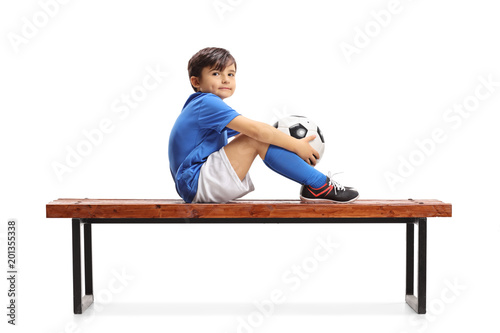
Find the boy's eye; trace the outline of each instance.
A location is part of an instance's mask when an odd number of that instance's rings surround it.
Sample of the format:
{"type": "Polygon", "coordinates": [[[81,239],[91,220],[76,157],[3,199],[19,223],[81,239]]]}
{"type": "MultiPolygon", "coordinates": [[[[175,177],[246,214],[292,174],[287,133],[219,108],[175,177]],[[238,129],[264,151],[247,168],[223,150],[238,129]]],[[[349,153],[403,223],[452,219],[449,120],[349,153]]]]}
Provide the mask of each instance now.
{"type": "Polygon", "coordinates": [[[220,75],[219,74],[218,72],[215,72],[211,75],[216,76],[220,75]]]}

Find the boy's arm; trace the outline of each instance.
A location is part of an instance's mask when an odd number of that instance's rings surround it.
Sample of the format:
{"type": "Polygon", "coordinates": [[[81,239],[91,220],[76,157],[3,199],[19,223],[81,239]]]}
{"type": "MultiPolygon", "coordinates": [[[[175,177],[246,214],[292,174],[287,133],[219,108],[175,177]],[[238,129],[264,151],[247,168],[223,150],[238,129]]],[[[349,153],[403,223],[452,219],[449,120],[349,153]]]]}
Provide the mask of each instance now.
{"type": "Polygon", "coordinates": [[[274,127],[264,123],[252,120],[243,116],[239,115],[229,122],[226,127],[239,132],[261,142],[270,144],[281,147],[295,153],[305,161],[313,165],[316,165],[316,159],[320,157],[318,152],[308,143],[314,139],[316,135],[309,136],[300,140],[284,133],[274,127]]]}

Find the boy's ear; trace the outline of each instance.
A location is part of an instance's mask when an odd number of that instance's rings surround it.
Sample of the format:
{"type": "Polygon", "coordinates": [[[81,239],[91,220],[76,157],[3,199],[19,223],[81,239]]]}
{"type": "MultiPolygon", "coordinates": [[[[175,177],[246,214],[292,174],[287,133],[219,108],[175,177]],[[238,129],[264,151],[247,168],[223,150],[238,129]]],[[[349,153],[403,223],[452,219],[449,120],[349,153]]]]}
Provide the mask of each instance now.
{"type": "Polygon", "coordinates": [[[200,85],[199,78],[195,76],[191,76],[190,81],[191,81],[191,85],[195,87],[195,88],[199,88],[200,85]]]}

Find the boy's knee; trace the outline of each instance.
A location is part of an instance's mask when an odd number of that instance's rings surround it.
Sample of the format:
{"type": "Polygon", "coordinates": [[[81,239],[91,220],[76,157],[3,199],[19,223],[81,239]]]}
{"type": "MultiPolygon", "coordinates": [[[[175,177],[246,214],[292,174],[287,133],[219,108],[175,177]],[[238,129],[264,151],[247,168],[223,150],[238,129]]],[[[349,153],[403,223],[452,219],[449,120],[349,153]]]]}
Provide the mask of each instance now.
{"type": "Polygon", "coordinates": [[[240,140],[241,144],[240,148],[244,150],[242,151],[249,152],[253,152],[263,157],[267,151],[269,144],[264,143],[260,141],[254,139],[246,135],[242,134],[236,139],[240,140]]]}
{"type": "Polygon", "coordinates": [[[264,159],[266,153],[269,146],[269,144],[256,140],[250,137],[246,136],[247,140],[248,140],[255,150],[256,153],[263,159],[264,159]]]}

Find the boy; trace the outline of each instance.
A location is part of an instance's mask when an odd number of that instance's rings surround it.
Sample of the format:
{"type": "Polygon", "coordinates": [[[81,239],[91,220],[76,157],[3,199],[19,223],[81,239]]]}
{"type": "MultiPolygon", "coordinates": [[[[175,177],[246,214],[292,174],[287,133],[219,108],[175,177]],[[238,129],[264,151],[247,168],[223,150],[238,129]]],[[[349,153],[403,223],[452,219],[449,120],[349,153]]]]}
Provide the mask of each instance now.
{"type": "Polygon", "coordinates": [[[254,190],[248,171],[255,158],[259,156],[269,168],[280,174],[301,184],[300,198],[303,202],[335,202],[342,203],[351,202],[357,199],[358,193],[355,189],[342,186],[314,168],[319,154],[309,143],[315,136],[310,136],[299,140],[288,135],[267,124],[249,119],[241,115],[227,105],[223,100],[233,95],[235,88],[236,61],[227,50],[220,48],[205,48],[194,55],[187,64],[191,85],[195,92],[187,100],[171,131],[169,142],[169,153],[170,169],[178,193],[186,203],[221,203],[239,198],[254,190]],[[226,139],[236,136],[229,144],[226,139]]]}

